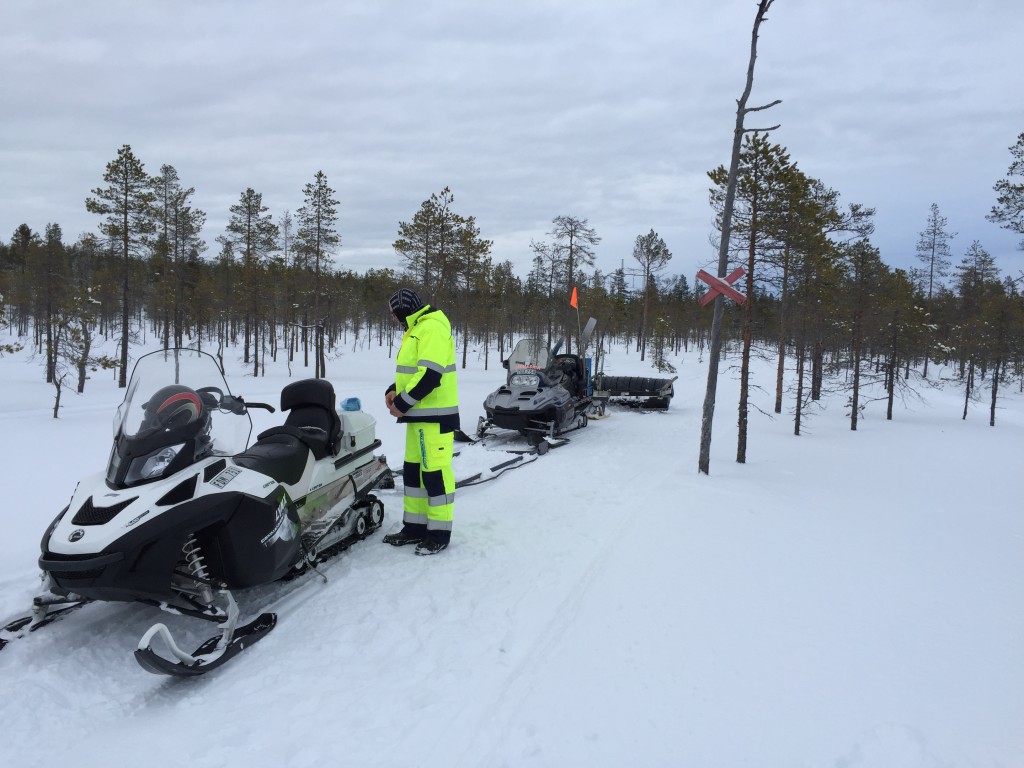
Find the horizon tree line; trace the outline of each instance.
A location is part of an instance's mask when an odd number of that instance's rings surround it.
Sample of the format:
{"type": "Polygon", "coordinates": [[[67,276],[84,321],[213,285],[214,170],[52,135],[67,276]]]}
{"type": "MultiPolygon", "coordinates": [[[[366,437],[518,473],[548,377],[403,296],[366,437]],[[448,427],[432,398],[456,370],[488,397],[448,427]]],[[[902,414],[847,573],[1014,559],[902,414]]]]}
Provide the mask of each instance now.
{"type": "MultiPolygon", "coordinates": [[[[386,309],[387,296],[410,280],[451,315],[465,367],[470,348],[479,348],[486,362],[493,346],[501,356],[516,334],[573,338],[574,318],[567,299],[576,286],[581,306],[601,320],[597,349],[613,340],[636,345],[642,361],[652,349],[652,366],[664,371],[669,353],[707,345],[711,318],[696,302],[704,292],[681,275],[664,275],[672,252],[654,229],[637,236],[633,253],[643,279],[639,290],[628,290],[624,266],[606,275],[593,267],[600,236],[584,217],[555,216],[546,242],[530,241],[531,270],[521,278],[508,260],[496,264],[474,218],[457,212],[450,187],[431,195],[408,221],[398,222],[394,247],[405,269],[370,269],[362,274],[334,267],[340,243],[337,195],[321,170],[303,190],[304,203],[294,214],[285,210],[276,223],[254,188],[242,191],[211,259],[202,233],[207,215],[192,204],[194,192],[167,163],[151,178],[127,145],[122,146],[84,205],[100,217],[98,232],[66,244],[58,223],[37,232],[22,223],[0,248],[0,310],[11,335],[41,352],[47,382],[53,383],[62,361],[73,360],[80,392],[90,368],[115,367],[120,385],[125,386],[130,345],[151,333],[165,346],[208,345],[220,356],[237,345],[255,377],[282,354],[319,377],[328,376],[328,362],[344,345],[373,343],[392,351],[397,336],[386,309]],[[92,350],[116,338],[118,359],[95,357],[92,350]]],[[[912,270],[890,269],[871,242],[873,210],[861,204],[840,205],[838,192],[802,172],[784,149],[756,132],[744,138],[729,261],[745,266],[747,304],[726,309],[723,326],[727,355],[738,349],[745,377],[752,354],[772,354],[776,360],[775,413],[790,395],[796,435],[827,383],[849,390],[851,429],[856,429],[865,381],[883,382],[889,419],[895,398],[908,389],[914,376],[927,380],[929,361],[954,366],[965,392],[965,411],[981,380],[991,381],[990,422],[994,424],[999,383],[1024,382],[1024,308],[1017,280],[1002,276],[984,246],[974,241],[953,268],[953,238],[937,204],[932,204],[915,251],[921,267],[912,270]],[[787,388],[784,373],[789,369],[795,381],[787,388]]],[[[1020,134],[1007,177],[996,183],[997,201],[987,219],[1024,235],[1024,134],[1020,134]]],[[[720,214],[725,168],[709,170],[709,203],[720,214]]]]}

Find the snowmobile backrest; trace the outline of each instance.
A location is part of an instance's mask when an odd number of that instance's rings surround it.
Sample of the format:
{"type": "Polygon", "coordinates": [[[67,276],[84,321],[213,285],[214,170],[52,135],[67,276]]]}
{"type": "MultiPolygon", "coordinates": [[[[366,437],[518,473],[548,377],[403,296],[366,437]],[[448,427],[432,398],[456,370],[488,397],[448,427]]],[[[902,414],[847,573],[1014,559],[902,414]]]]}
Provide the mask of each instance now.
{"type": "Polygon", "coordinates": [[[586,369],[582,358],[574,354],[563,354],[555,358],[553,371],[555,375],[562,374],[562,383],[574,397],[582,397],[586,395],[586,384],[587,380],[586,369]]]}
{"type": "Polygon", "coordinates": [[[583,347],[586,346],[593,334],[596,324],[596,318],[590,317],[583,330],[581,336],[581,342],[583,347]]]}
{"type": "Polygon", "coordinates": [[[281,399],[281,410],[288,412],[284,426],[300,428],[309,427],[316,428],[324,431],[327,439],[327,450],[332,456],[337,452],[341,431],[341,421],[336,409],[335,391],[330,382],[324,379],[306,379],[291,383],[282,390],[281,399]]]}

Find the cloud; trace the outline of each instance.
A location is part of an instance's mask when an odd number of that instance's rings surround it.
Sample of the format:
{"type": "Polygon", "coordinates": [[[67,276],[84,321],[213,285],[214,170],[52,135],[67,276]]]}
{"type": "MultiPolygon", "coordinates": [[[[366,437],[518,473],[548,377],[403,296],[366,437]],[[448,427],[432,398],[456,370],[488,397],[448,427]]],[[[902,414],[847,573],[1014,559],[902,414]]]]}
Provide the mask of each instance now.
{"type": "MultiPolygon", "coordinates": [[[[0,11],[0,100],[7,116],[0,126],[0,238],[24,221],[37,230],[56,220],[69,238],[98,225],[83,203],[121,144],[129,143],[151,173],[171,163],[208,217],[206,238],[214,251],[231,206],[248,186],[261,193],[275,218],[302,205],[302,188],[322,169],[340,199],[338,267],[399,264],[390,247],[398,229],[431,194],[449,185],[459,214],[474,215],[497,260],[511,259],[525,275],[531,239],[543,240],[557,214],[586,218],[602,237],[597,265],[606,272],[631,258],[634,237],[655,228],[676,255],[668,270],[690,275],[714,260],[706,172],[728,162],[737,99],[743,87],[755,3],[684,4],[667,0],[487,3],[471,2],[278,3],[180,2],[174,4],[8,0],[0,11]]],[[[1006,271],[1019,267],[1015,237],[983,220],[993,201],[992,184],[1007,173],[1010,146],[1024,127],[1016,52],[1024,5],[989,1],[970,7],[949,1],[833,3],[789,0],[775,4],[761,34],[752,105],[782,99],[781,106],[749,116],[748,126],[782,124],[772,136],[803,169],[854,202],[878,208],[875,242],[890,263],[908,259],[933,201],[966,240],[980,239],[1006,271]]]]}

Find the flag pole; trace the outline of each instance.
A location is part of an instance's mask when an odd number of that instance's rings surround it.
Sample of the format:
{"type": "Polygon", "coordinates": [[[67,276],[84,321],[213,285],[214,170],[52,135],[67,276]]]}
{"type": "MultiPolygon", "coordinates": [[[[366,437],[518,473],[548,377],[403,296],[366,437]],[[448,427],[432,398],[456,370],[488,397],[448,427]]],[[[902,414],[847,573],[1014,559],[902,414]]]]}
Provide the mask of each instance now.
{"type": "Polygon", "coordinates": [[[578,302],[577,286],[573,286],[570,302],[570,306],[576,309],[578,333],[577,337],[578,341],[578,353],[582,358],[583,354],[582,343],[583,343],[578,302]]]}

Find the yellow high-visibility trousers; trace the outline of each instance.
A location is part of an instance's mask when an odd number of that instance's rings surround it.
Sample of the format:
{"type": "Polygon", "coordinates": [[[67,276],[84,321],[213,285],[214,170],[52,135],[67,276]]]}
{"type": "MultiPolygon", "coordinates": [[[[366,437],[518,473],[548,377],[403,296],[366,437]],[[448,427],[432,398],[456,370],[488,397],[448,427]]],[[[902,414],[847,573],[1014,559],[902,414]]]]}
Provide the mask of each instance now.
{"type": "Polygon", "coordinates": [[[407,423],[407,430],[403,472],[404,487],[403,522],[406,526],[424,526],[431,539],[447,544],[451,535],[454,505],[455,483],[452,467],[452,457],[454,438],[454,432],[441,432],[439,424],[427,422],[407,423]]]}

